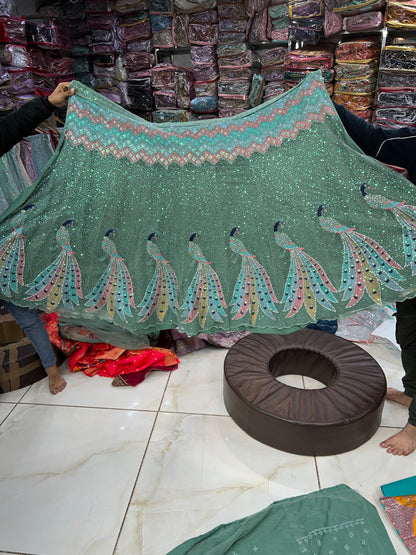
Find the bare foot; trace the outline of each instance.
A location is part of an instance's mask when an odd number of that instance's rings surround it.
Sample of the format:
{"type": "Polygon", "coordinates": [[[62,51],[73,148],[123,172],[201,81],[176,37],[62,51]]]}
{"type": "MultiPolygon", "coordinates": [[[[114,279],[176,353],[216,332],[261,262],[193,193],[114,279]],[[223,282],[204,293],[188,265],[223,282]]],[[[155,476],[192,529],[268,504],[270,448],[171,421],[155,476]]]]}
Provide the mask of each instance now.
{"type": "Polygon", "coordinates": [[[60,374],[58,369],[56,365],[52,366],[45,369],[49,379],[49,385],[50,393],[53,395],[63,391],[66,386],[66,382],[64,378],[60,374]]]}
{"type": "Polygon", "coordinates": [[[405,427],[399,432],[381,443],[380,445],[388,451],[386,452],[395,455],[408,455],[413,452],[416,448],[416,426],[407,423],[405,427]]]}
{"type": "Polygon", "coordinates": [[[409,407],[412,401],[412,398],[407,395],[402,391],[400,391],[394,388],[387,388],[386,399],[400,404],[409,407]]]}

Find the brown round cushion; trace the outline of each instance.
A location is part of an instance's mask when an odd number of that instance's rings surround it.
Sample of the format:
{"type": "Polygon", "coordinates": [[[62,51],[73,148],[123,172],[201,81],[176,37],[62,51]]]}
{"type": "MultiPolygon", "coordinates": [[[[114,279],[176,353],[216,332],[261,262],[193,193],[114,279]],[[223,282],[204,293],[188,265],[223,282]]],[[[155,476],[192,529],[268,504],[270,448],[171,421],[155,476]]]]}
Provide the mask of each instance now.
{"type": "Polygon", "coordinates": [[[302,329],[286,335],[251,334],[238,341],[227,354],[224,365],[224,401],[229,414],[239,426],[256,440],[281,450],[302,455],[332,455],[348,451],[361,445],[375,433],[380,423],[386,388],[386,379],[380,366],[369,354],[353,343],[328,333],[311,329],[302,329]],[[284,384],[275,378],[286,374],[304,375],[315,379],[326,385],[323,389],[301,389],[284,384]]]}

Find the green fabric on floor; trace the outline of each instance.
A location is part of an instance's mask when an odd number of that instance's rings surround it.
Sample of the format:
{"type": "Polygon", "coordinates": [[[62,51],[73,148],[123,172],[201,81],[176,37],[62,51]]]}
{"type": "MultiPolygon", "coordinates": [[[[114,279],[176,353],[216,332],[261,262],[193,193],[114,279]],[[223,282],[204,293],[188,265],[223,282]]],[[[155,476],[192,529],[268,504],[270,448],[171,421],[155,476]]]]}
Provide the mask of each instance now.
{"type": "Polygon", "coordinates": [[[255,553],[267,555],[292,555],[296,554],[315,555],[392,555],[396,553],[375,507],[352,489],[343,484],[316,492],[275,502],[265,509],[245,518],[219,526],[205,534],[187,541],[171,551],[167,555],[251,555],[255,553]]]}

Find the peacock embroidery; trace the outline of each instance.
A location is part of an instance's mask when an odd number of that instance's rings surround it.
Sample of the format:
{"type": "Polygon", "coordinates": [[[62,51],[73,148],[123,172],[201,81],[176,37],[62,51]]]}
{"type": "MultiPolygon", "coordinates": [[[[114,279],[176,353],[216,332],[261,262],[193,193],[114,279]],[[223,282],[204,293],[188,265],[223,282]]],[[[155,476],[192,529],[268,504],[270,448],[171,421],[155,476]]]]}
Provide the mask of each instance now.
{"type": "Polygon", "coordinates": [[[401,267],[383,248],[380,244],[368,237],[355,231],[355,228],[346,226],[338,222],[333,217],[326,217],[321,213],[326,212],[326,207],[322,204],[318,209],[317,213],[321,227],[326,231],[339,234],[343,244],[344,258],[342,272],[342,282],[339,290],[344,292],[343,301],[349,301],[347,307],[352,307],[362,298],[365,290],[374,302],[381,305],[381,285],[400,292],[403,288],[395,281],[404,279],[396,269],[401,267]]]}
{"type": "Polygon", "coordinates": [[[405,260],[404,267],[410,266],[412,275],[416,275],[416,206],[408,205],[405,201],[399,202],[391,200],[381,195],[368,194],[370,187],[366,184],[362,184],[360,188],[361,193],[370,207],[378,209],[390,210],[394,215],[402,228],[403,246],[405,260]]]}
{"type": "Polygon", "coordinates": [[[135,308],[132,282],[130,274],[124,260],[119,254],[112,238],[116,235],[115,229],[110,229],[105,234],[102,241],[102,250],[111,258],[106,269],[98,280],[92,291],[86,296],[87,300],[86,304],[88,312],[97,311],[106,305],[108,315],[112,322],[116,313],[122,321],[127,321],[127,316],[131,316],[131,307],[135,308]]]}
{"type": "Polygon", "coordinates": [[[269,318],[274,319],[273,313],[278,313],[275,305],[278,301],[275,294],[269,277],[262,265],[256,260],[255,255],[250,254],[245,247],[243,243],[237,236],[240,232],[239,227],[234,227],[230,234],[230,247],[232,251],[241,256],[241,269],[236,283],[234,288],[232,300],[230,304],[232,308],[233,320],[242,318],[249,311],[251,323],[255,325],[260,310],[269,318]]]}
{"type": "Polygon", "coordinates": [[[149,256],[153,258],[156,263],[156,267],[152,278],[148,285],[143,298],[138,308],[140,308],[139,316],[140,322],[146,321],[152,314],[156,310],[157,317],[162,323],[169,308],[175,313],[179,307],[177,299],[178,284],[176,276],[168,261],[161,253],[155,242],[158,238],[157,233],[153,233],[148,236],[147,245],[147,252],[149,256]]]}
{"type": "Polygon", "coordinates": [[[198,265],[194,276],[188,288],[185,301],[181,307],[185,319],[184,323],[191,323],[199,314],[199,321],[202,328],[204,329],[208,315],[217,322],[222,322],[225,315],[224,309],[227,308],[224,297],[220,281],[210,262],[205,257],[198,243],[199,238],[198,234],[194,233],[189,240],[188,250],[192,257],[196,260],[198,265]]]}
{"type": "Polygon", "coordinates": [[[27,299],[33,301],[38,301],[47,298],[47,310],[51,311],[55,310],[61,302],[67,308],[74,310],[74,305],[79,305],[79,298],[82,298],[81,281],[81,272],[77,261],[75,257],[75,253],[71,248],[69,231],[74,225],[74,220],[66,220],[59,228],[56,234],[56,240],[61,247],[61,251],[57,258],[28,285],[27,299]]]}
{"type": "Polygon", "coordinates": [[[318,303],[330,311],[335,311],[332,303],[338,302],[333,294],[336,290],[323,269],[318,262],[306,253],[303,248],[295,244],[287,234],[282,231],[283,227],[283,223],[279,220],[274,227],[274,235],[277,245],[289,251],[290,255],[290,266],[281,303],[285,303],[284,308],[288,312],[287,317],[291,317],[298,313],[303,305],[311,318],[315,319],[316,312],[318,303]]]}
{"type": "Polygon", "coordinates": [[[0,243],[0,291],[9,298],[11,295],[10,288],[16,293],[18,289],[18,283],[24,286],[23,271],[24,273],[25,258],[24,237],[23,232],[24,222],[28,213],[33,209],[34,205],[27,205],[12,219],[11,223],[13,227],[13,231],[0,243]]]}

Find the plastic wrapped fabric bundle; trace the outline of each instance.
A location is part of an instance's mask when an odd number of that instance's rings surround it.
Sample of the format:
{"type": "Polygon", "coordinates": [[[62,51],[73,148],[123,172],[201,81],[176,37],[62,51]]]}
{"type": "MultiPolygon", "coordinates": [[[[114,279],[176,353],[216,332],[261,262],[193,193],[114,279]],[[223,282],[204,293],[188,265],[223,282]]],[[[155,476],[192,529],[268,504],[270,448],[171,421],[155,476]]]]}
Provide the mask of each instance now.
{"type": "Polygon", "coordinates": [[[204,46],[191,45],[190,50],[190,54],[191,60],[193,65],[204,65],[215,64],[217,61],[216,46],[202,45],[204,46]]]}
{"type": "Polygon", "coordinates": [[[223,112],[228,110],[233,111],[233,115],[235,113],[239,113],[250,108],[249,96],[243,98],[237,97],[239,98],[225,97],[219,97],[218,102],[219,109],[223,111],[223,112]]]}
{"type": "Polygon", "coordinates": [[[351,33],[356,32],[362,31],[375,30],[380,29],[383,25],[384,17],[382,12],[378,11],[373,11],[346,17],[344,17],[343,24],[343,30],[351,33]]]}
{"type": "Polygon", "coordinates": [[[217,8],[218,14],[220,19],[246,19],[246,13],[244,3],[224,1],[225,2],[219,2],[217,8]]]}
{"type": "Polygon", "coordinates": [[[416,71],[416,47],[407,45],[403,46],[393,46],[391,45],[384,48],[381,54],[380,69],[387,69],[391,71],[395,70],[400,71],[407,71],[412,72],[416,71]]]}
{"type": "Polygon", "coordinates": [[[403,29],[416,29],[416,6],[414,2],[397,2],[389,0],[386,5],[385,22],[387,27],[403,29]]]}
{"type": "Polygon", "coordinates": [[[14,17],[6,16],[0,16],[0,43],[26,44],[26,35],[25,18],[14,17]]]}
{"type": "Polygon", "coordinates": [[[335,76],[337,80],[346,80],[369,79],[376,78],[378,69],[378,64],[376,60],[369,63],[350,63],[346,62],[344,63],[340,62],[336,63],[334,70],[335,70],[335,76]]]}
{"type": "Polygon", "coordinates": [[[245,67],[237,67],[239,66],[233,67],[234,66],[228,67],[223,67],[219,68],[219,74],[221,79],[225,81],[240,80],[250,79],[252,75],[252,66],[251,64],[245,67]]]}
{"type": "Polygon", "coordinates": [[[385,0],[334,0],[334,4],[333,11],[342,15],[351,15],[369,11],[377,11],[382,9],[385,5],[385,0]]]}
{"type": "Polygon", "coordinates": [[[217,0],[174,0],[175,11],[179,13],[187,13],[189,14],[209,10],[215,8],[217,4],[217,0]]]}
{"type": "Polygon", "coordinates": [[[398,87],[403,88],[416,88],[416,73],[402,73],[402,74],[392,71],[388,71],[380,70],[379,77],[380,80],[379,85],[382,88],[398,87]]]}
{"type": "Polygon", "coordinates": [[[372,41],[364,40],[357,40],[353,41],[347,41],[338,45],[335,51],[335,59],[337,63],[344,62],[362,63],[377,60],[380,54],[380,49],[379,45],[372,41]]]}
{"type": "Polygon", "coordinates": [[[416,260],[406,261],[403,250],[403,230],[390,211],[368,205],[361,192],[361,185],[368,182],[377,198],[385,196],[414,210],[416,199],[413,185],[375,160],[364,155],[347,134],[326,91],[320,71],[316,71],[289,92],[229,119],[217,119],[155,124],[138,117],[77,82],[73,83],[76,93],[69,100],[63,136],[42,177],[5,212],[0,221],[0,247],[22,256],[24,246],[24,272],[20,282],[12,267],[3,267],[0,296],[20,305],[56,312],[62,320],[92,329],[95,321],[138,334],[176,328],[190,335],[228,331],[288,332],[320,319],[330,319],[378,304],[382,305],[415,296],[416,260]],[[342,280],[346,254],[355,261],[346,284],[342,280]],[[308,279],[310,288],[295,286],[298,274],[308,279]],[[359,279],[366,267],[372,281],[359,279]],[[13,231],[21,228],[22,245],[13,231]]]}
{"type": "Polygon", "coordinates": [[[175,47],[189,47],[189,39],[188,34],[189,18],[188,14],[175,14],[173,17],[173,27],[172,25],[173,40],[175,47]]]}
{"type": "Polygon", "coordinates": [[[377,122],[393,122],[397,124],[411,126],[416,127],[416,109],[412,106],[410,107],[388,107],[376,108],[374,116],[374,120],[377,122]]]}
{"type": "Polygon", "coordinates": [[[416,108],[416,93],[414,89],[402,90],[404,89],[379,89],[377,93],[377,106],[381,108],[382,107],[399,107],[404,106],[409,107],[416,108]]]}
{"type": "Polygon", "coordinates": [[[194,119],[192,115],[189,111],[183,110],[163,110],[159,111],[152,112],[152,118],[154,123],[179,122],[183,122],[190,121],[194,119]]]}
{"type": "Polygon", "coordinates": [[[374,99],[374,92],[369,93],[334,93],[333,99],[336,103],[344,105],[348,109],[352,111],[362,111],[372,107],[374,99]]]}
{"type": "Polygon", "coordinates": [[[250,90],[251,82],[250,80],[232,81],[226,81],[220,80],[218,87],[218,94],[223,97],[230,96],[232,97],[237,96],[244,96],[244,97],[248,95],[250,90]]]}
{"type": "Polygon", "coordinates": [[[215,81],[207,82],[195,82],[194,85],[194,89],[195,95],[196,97],[203,96],[213,96],[218,95],[218,80],[213,80],[215,81]]]}
{"type": "Polygon", "coordinates": [[[200,96],[202,97],[197,97],[191,100],[190,104],[191,112],[199,114],[216,112],[218,109],[218,100],[216,96],[200,96]]]}
{"type": "Polygon", "coordinates": [[[303,69],[314,70],[320,68],[333,68],[334,59],[332,53],[323,49],[318,49],[314,50],[308,49],[299,49],[287,53],[285,61],[285,69],[303,69]]]}
{"type": "Polygon", "coordinates": [[[208,64],[206,65],[199,65],[194,68],[193,73],[194,78],[195,82],[211,82],[217,80],[219,76],[219,69],[217,64],[208,64]]]}
{"type": "Polygon", "coordinates": [[[25,46],[8,44],[0,44],[0,62],[5,65],[10,65],[15,67],[24,68],[30,68],[30,63],[27,51],[25,46]]]}
{"type": "Polygon", "coordinates": [[[251,108],[259,105],[263,101],[265,82],[265,80],[263,76],[259,74],[254,74],[252,80],[249,100],[251,108]]]}
{"type": "Polygon", "coordinates": [[[188,36],[190,44],[201,45],[207,45],[209,46],[216,45],[218,41],[218,26],[215,24],[202,24],[190,23],[188,29],[188,36]]]}
{"type": "Polygon", "coordinates": [[[263,54],[259,55],[259,61],[263,69],[270,66],[274,66],[283,65],[285,62],[287,54],[287,48],[281,47],[276,47],[266,50],[263,54]]]}
{"type": "Polygon", "coordinates": [[[334,93],[338,94],[345,93],[371,93],[375,91],[376,87],[376,78],[374,77],[371,79],[343,80],[337,80],[334,84],[334,93]]]}

